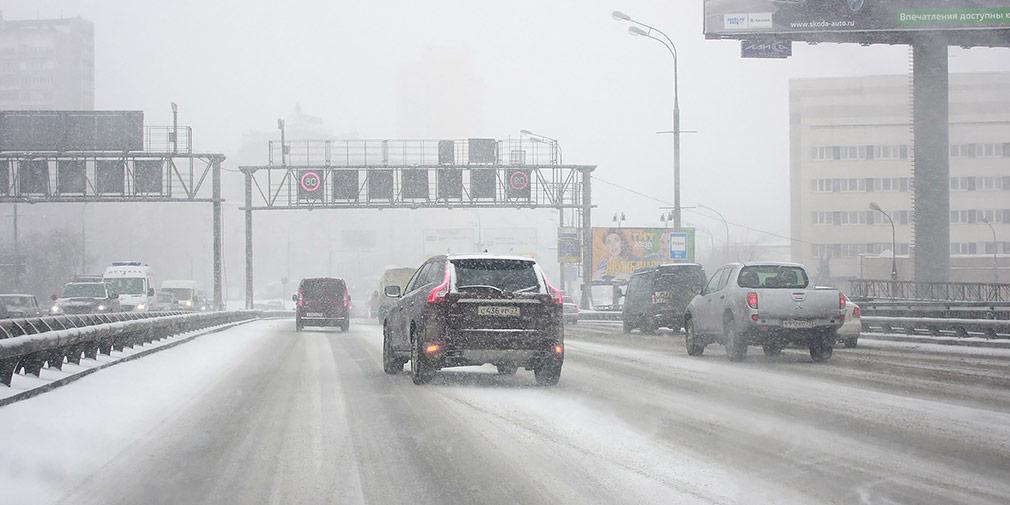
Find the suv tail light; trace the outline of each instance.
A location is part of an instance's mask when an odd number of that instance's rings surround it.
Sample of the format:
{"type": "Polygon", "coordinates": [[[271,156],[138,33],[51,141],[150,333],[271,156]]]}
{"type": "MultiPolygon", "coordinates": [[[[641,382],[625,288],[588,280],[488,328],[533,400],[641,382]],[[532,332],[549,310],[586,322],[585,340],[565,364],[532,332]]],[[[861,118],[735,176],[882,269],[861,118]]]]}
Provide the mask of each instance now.
{"type": "Polygon", "coordinates": [[[758,296],[756,292],[752,291],[747,293],[746,301],[749,308],[754,309],[758,309],[758,296]]]}
{"type": "Polygon", "coordinates": [[[846,306],[846,298],[844,294],[840,292],[839,293],[839,310],[844,310],[846,306]]]}
{"type": "Polygon", "coordinates": [[[300,307],[304,306],[304,300],[303,295],[302,288],[299,288],[297,294],[297,306],[300,307]]]}
{"type": "Polygon", "coordinates": [[[345,291],[343,295],[342,303],[344,308],[349,308],[350,304],[350,298],[347,292],[345,291]]]}
{"type": "Polygon", "coordinates": [[[562,291],[552,285],[544,275],[544,280],[547,290],[551,297],[552,304],[560,306],[564,304],[562,291]]]}
{"type": "Polygon", "coordinates": [[[853,308],[852,315],[853,318],[860,318],[861,316],[861,309],[857,306],[853,308]]]}
{"type": "Polygon", "coordinates": [[[431,304],[440,303],[444,301],[449,289],[450,274],[449,273],[449,263],[446,261],[444,276],[442,282],[430,291],[427,297],[427,303],[431,304]]]}

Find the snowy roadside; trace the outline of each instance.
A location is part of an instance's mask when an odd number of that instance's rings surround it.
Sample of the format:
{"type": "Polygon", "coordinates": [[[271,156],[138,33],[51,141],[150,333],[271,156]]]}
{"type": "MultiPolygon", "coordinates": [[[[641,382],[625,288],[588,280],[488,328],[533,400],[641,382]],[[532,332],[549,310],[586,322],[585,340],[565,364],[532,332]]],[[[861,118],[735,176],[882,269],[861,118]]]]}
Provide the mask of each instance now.
{"type": "Polygon", "coordinates": [[[110,355],[97,355],[95,359],[81,358],[80,364],[64,363],[61,370],[45,367],[41,371],[39,377],[22,374],[14,374],[10,387],[0,386],[0,408],[15,402],[30,398],[70,383],[97,371],[120,363],[129,361],[182,344],[203,335],[219,332],[256,319],[251,319],[179,334],[161,340],[118,351],[112,351],[110,355]]]}

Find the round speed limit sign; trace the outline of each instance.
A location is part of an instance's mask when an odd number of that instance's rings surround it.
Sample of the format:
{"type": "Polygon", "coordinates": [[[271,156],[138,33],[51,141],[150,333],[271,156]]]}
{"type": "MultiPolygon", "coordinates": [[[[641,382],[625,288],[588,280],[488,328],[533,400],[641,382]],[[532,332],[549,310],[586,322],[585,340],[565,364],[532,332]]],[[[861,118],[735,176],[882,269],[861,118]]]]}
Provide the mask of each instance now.
{"type": "Polygon", "coordinates": [[[510,174],[508,179],[510,187],[514,190],[526,190],[529,186],[529,176],[526,172],[522,171],[515,171],[510,174]]]}
{"type": "Polygon", "coordinates": [[[303,190],[307,192],[315,192],[321,185],[322,181],[318,173],[311,171],[309,171],[302,174],[300,178],[300,185],[303,190]]]}

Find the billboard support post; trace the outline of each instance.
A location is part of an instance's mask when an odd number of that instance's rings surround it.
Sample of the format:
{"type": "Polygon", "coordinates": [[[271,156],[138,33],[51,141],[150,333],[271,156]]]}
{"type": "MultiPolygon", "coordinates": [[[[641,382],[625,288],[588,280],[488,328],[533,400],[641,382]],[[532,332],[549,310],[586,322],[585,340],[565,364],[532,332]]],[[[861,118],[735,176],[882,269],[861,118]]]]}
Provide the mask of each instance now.
{"type": "Polygon", "coordinates": [[[582,255],[583,281],[580,305],[582,309],[588,310],[592,309],[592,275],[593,271],[592,258],[593,236],[591,216],[592,203],[591,202],[591,168],[585,168],[582,174],[582,231],[583,235],[582,240],[583,244],[582,255]]]}
{"type": "Polygon", "coordinates": [[[948,47],[945,41],[924,37],[913,42],[913,84],[914,174],[914,264],[915,280],[927,282],[944,282],[948,281],[950,252],[949,183],[949,128],[948,47]]]}

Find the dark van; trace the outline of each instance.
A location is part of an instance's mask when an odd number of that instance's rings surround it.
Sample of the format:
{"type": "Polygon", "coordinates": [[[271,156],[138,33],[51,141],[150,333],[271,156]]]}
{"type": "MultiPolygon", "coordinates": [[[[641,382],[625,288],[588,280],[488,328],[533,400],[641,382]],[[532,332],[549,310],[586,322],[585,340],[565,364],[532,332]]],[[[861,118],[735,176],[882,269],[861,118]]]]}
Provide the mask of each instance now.
{"type": "Polygon", "coordinates": [[[686,307],[693,298],[700,293],[706,282],[706,276],[703,268],[700,264],[686,263],[682,264],[669,264],[635,270],[625,291],[622,317],[623,331],[627,333],[636,328],[644,332],[654,332],[660,327],[666,327],[676,330],[682,329],[686,307]]]}
{"type": "Polygon", "coordinates": [[[343,279],[335,278],[307,278],[301,280],[297,293],[292,298],[296,305],[296,331],[300,331],[306,326],[338,326],[345,333],[349,327],[349,316],[351,301],[343,279]]]}

